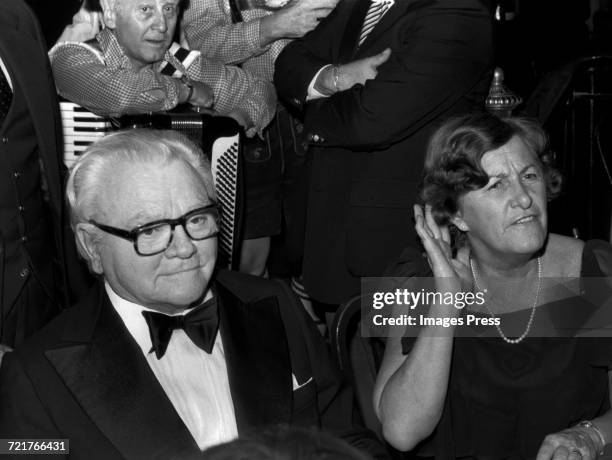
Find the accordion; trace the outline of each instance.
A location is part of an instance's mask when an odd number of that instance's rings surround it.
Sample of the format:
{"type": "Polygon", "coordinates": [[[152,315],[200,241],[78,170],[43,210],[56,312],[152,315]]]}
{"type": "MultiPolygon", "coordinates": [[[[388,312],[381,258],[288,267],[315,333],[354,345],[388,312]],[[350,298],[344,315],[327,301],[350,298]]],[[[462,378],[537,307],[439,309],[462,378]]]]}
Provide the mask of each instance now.
{"type": "Polygon", "coordinates": [[[221,209],[221,226],[220,230],[218,264],[233,269],[237,267],[242,213],[242,188],[240,160],[241,156],[241,129],[233,119],[194,112],[171,112],[131,115],[116,118],[100,117],[74,103],[62,101],[60,105],[64,142],[64,162],[69,169],[91,143],[116,130],[136,128],[169,129],[181,132],[202,148],[210,161],[215,189],[221,209]]]}

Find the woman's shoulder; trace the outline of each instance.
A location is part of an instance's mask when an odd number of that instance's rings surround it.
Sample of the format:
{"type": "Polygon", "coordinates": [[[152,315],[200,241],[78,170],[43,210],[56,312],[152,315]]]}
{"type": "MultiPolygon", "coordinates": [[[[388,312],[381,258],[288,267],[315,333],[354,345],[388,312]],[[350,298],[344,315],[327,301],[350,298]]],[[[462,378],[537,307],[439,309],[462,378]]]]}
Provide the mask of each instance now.
{"type": "Polygon", "coordinates": [[[612,276],[612,245],[608,242],[601,240],[589,240],[585,241],[557,234],[550,234],[546,250],[545,261],[549,272],[546,276],[563,277],[596,276],[612,276]]]}
{"type": "Polygon", "coordinates": [[[557,234],[550,234],[548,240],[544,257],[545,276],[550,277],[579,277],[581,272],[582,260],[585,243],[581,240],[557,234]]]}

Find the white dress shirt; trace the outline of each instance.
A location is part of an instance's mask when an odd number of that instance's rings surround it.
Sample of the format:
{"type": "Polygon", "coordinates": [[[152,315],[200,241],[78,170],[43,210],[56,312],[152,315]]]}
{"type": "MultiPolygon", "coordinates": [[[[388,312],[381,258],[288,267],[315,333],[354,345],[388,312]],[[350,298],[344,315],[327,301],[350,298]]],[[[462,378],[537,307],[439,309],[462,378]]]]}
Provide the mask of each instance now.
{"type": "Polygon", "coordinates": [[[9,73],[1,56],[0,57],[0,71],[3,72],[3,73],[7,80],[10,88],[13,90],[14,89],[13,87],[11,78],[9,73]]]}
{"type": "Polygon", "coordinates": [[[174,330],[165,355],[158,360],[154,352],[149,352],[152,346],[148,326],[141,312],[151,309],[130,302],[120,297],[105,282],[105,288],[112,304],[130,333],[141,349],[149,365],[169,399],[201,450],[217,444],[232,440],[238,437],[237,427],[230,390],[222,340],[218,333],[211,355],[193,344],[183,330],[174,330]]]}

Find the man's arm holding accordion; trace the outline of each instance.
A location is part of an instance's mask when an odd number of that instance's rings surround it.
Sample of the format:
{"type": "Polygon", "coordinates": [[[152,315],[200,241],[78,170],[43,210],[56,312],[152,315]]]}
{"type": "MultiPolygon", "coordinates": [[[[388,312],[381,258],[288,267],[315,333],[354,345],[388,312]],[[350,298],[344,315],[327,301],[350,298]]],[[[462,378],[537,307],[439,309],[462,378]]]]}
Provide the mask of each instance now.
{"type": "Polygon", "coordinates": [[[105,116],[118,116],[124,114],[165,111],[173,108],[178,104],[182,83],[178,79],[163,75],[150,68],[143,69],[139,72],[117,66],[108,66],[100,52],[87,44],[67,42],[54,46],[49,54],[58,92],[63,97],[84,107],[97,114],[105,116]]]}

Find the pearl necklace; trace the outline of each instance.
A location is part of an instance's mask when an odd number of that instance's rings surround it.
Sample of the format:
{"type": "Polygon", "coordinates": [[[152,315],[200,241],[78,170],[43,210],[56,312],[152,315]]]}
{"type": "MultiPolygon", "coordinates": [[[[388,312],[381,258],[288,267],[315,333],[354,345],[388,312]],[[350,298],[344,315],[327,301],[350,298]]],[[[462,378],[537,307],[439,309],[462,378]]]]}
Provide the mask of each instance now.
{"type": "MultiPolygon", "coordinates": [[[[506,336],[499,325],[496,321],[495,326],[499,334],[504,341],[510,344],[519,344],[528,334],[532,325],[540,293],[542,281],[542,273],[541,258],[537,257],[538,273],[538,281],[536,293],[531,312],[525,331],[519,337],[512,339],[506,336]]],[[[482,291],[479,286],[478,281],[478,272],[472,258],[470,256],[470,266],[474,280],[474,286],[477,291],[482,291]]],[[[494,319],[496,315],[491,311],[486,303],[485,304],[486,309],[494,319]]]]}

